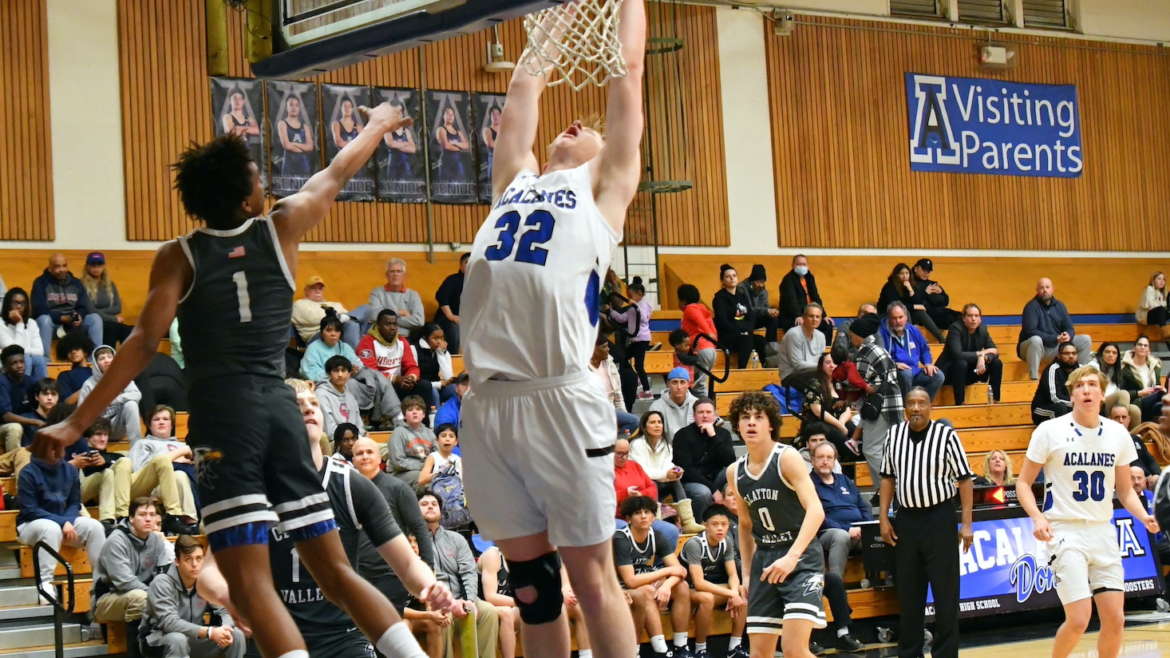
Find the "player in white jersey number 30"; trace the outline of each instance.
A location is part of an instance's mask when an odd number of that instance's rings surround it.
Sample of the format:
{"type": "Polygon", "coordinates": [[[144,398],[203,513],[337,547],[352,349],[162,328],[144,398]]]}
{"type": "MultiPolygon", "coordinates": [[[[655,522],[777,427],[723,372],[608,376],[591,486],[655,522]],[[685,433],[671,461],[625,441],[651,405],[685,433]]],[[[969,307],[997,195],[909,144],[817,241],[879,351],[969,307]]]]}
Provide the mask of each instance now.
{"type": "Polygon", "coordinates": [[[466,493],[481,532],[498,543],[506,559],[523,625],[523,643],[528,655],[565,657],[570,653],[569,626],[562,612],[560,558],[564,563],[585,618],[595,655],[626,657],[636,642],[632,620],[615,576],[610,545],[614,529],[613,446],[617,434],[614,412],[586,368],[597,336],[599,286],[623,230],[626,211],[636,192],[640,177],[639,146],[643,130],[642,83],[646,22],[643,0],[626,0],[621,7],[619,36],[629,75],[609,81],[607,107],[608,134],[574,120],[547,148],[548,160],[542,169],[533,151],[539,120],[539,99],[547,83],[546,75],[532,75],[525,63],[536,54],[526,50],[511,80],[495,146],[492,177],[493,205],[472,246],[460,305],[466,367],[473,381],[461,411],[466,493]]]}
{"type": "Polygon", "coordinates": [[[1160,531],[1156,520],[1148,513],[1140,496],[1132,489],[1128,465],[1137,458],[1129,433],[1122,425],[1099,416],[1106,380],[1092,365],[1075,369],[1066,380],[1073,404],[1073,412],[1041,423],[1032,435],[1017,485],[1018,500],[1033,522],[1035,537],[1046,549],[1066,618],[1055,635],[1052,656],[1062,658],[1069,655],[1088,626],[1095,600],[1101,626],[1097,654],[1103,658],[1115,658],[1120,652],[1124,623],[1124,573],[1113,518],[1114,491],[1124,507],[1152,533],[1160,531]],[[1038,506],[1031,487],[1042,468],[1046,477],[1043,510],[1038,506]]]}

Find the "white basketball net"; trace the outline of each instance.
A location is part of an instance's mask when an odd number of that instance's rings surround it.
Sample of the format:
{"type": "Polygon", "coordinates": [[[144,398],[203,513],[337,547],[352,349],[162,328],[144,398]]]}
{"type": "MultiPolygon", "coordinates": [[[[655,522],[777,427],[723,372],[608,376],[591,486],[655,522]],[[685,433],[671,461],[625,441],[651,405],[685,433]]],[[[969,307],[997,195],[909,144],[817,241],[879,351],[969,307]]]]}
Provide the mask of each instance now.
{"type": "Polygon", "coordinates": [[[628,72],[622,55],[618,31],[619,16],[623,0],[574,0],[526,16],[524,23],[528,38],[527,47],[521,63],[529,73],[535,76],[548,75],[548,85],[568,84],[575,92],[589,85],[603,86],[612,78],[624,77],[628,72]]]}

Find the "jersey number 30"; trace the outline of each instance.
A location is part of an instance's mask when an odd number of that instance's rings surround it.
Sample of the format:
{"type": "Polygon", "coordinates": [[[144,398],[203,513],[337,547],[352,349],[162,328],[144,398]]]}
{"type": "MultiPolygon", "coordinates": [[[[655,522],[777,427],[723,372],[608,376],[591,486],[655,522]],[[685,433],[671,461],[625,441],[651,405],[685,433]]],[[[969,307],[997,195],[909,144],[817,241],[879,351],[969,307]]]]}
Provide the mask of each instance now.
{"type": "Polygon", "coordinates": [[[551,239],[555,224],[555,218],[546,210],[535,210],[521,221],[521,214],[517,211],[511,211],[500,216],[495,224],[495,228],[500,229],[496,244],[488,247],[485,251],[484,257],[490,261],[503,261],[515,252],[515,261],[542,266],[546,265],[548,250],[541,247],[551,239]],[[526,230],[520,235],[518,249],[516,235],[522,224],[526,230]]]}
{"type": "Polygon", "coordinates": [[[1105,473],[1102,471],[1095,471],[1091,472],[1083,471],[1077,471],[1073,473],[1073,480],[1078,487],[1072,494],[1074,501],[1082,502],[1090,499],[1094,501],[1101,501],[1105,499],[1105,473]]]}

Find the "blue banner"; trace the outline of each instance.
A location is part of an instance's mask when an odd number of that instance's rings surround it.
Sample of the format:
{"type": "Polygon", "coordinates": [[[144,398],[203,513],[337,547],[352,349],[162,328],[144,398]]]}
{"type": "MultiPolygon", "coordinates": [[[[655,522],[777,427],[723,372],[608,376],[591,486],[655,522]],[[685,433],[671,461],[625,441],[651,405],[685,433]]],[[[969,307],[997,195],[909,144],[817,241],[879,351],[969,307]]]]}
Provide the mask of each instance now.
{"type": "Polygon", "coordinates": [[[920,171],[1050,177],[1078,177],[1084,172],[1078,100],[1076,86],[1003,82],[999,80],[905,73],[905,81],[908,116],[910,169],[920,171]]]}

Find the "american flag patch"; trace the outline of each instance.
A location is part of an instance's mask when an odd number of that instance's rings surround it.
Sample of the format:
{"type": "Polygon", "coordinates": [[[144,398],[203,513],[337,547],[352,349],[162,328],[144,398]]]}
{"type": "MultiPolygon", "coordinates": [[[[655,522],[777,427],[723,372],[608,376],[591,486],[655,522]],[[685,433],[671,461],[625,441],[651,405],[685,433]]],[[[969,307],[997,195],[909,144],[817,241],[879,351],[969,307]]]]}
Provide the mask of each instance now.
{"type": "Polygon", "coordinates": [[[227,257],[230,259],[245,257],[246,253],[245,247],[241,245],[236,247],[229,252],[228,251],[227,257]]]}

